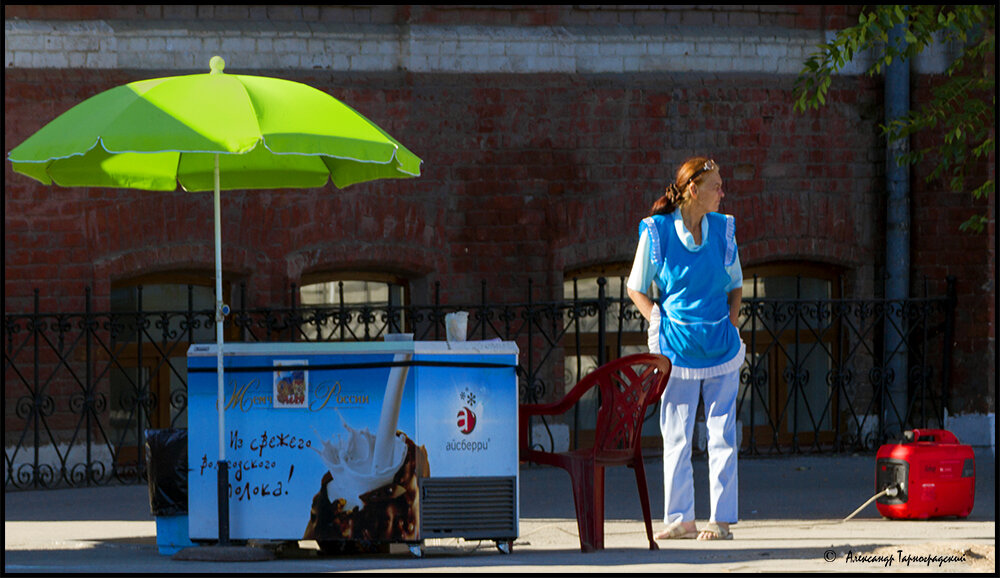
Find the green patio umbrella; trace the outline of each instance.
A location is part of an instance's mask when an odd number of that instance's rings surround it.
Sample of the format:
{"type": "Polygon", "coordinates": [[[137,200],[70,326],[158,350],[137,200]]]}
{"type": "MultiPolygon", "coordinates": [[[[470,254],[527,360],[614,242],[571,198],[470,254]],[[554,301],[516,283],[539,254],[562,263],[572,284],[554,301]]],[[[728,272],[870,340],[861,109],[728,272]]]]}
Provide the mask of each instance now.
{"type": "MultiPolygon", "coordinates": [[[[220,495],[225,458],[222,321],[229,309],[222,303],[220,190],[320,188],[330,181],[339,188],[377,179],[418,177],[422,161],[378,126],[332,96],[304,84],[276,78],[225,74],[223,58],[212,57],[209,73],[137,81],[102,92],[62,114],[8,153],[13,170],[42,182],[67,187],[109,187],[164,191],[176,190],[214,191],[219,417],[220,495]]],[[[220,514],[220,541],[229,539],[223,532],[220,514]]]]}

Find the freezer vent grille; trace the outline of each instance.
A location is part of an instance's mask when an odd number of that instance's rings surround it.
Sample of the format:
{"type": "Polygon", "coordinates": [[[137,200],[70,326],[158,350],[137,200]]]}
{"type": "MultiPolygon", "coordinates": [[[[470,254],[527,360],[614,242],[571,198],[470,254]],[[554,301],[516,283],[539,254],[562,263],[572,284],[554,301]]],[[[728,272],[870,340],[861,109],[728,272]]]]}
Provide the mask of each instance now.
{"type": "Polygon", "coordinates": [[[517,538],[516,477],[505,477],[426,478],[420,479],[420,514],[422,538],[447,537],[460,537],[468,539],[517,538]]]}

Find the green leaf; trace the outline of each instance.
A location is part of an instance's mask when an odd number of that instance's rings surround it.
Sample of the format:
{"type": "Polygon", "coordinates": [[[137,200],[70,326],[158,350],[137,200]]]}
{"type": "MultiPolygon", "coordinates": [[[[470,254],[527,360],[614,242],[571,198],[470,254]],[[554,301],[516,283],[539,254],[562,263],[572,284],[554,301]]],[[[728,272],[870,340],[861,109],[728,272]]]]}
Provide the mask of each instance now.
{"type": "Polygon", "coordinates": [[[982,215],[975,215],[960,225],[959,229],[964,232],[971,233],[980,234],[984,232],[987,222],[988,222],[986,217],[982,215]]]}

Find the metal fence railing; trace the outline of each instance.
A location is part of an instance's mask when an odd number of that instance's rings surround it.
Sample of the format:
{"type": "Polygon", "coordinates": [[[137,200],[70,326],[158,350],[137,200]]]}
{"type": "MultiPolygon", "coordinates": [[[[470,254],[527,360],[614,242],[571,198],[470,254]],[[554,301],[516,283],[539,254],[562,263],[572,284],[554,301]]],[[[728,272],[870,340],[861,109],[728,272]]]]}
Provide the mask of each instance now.
{"type": "MultiPolygon", "coordinates": [[[[876,299],[784,299],[744,298],[740,327],[749,354],[741,372],[740,410],[743,454],[870,450],[902,429],[940,424],[947,404],[955,300],[954,282],[949,278],[947,295],[895,301],[876,299]]],[[[145,479],[146,459],[142,441],[146,428],[187,427],[186,354],[188,345],[214,334],[214,312],[189,307],[180,311],[143,311],[123,313],[93,312],[88,290],[84,312],[41,312],[36,291],[34,312],[5,314],[3,333],[5,417],[5,489],[44,488],[141,482],[145,479]]],[[[602,278],[597,297],[548,302],[490,303],[484,283],[481,302],[463,305],[421,305],[383,304],[255,309],[238,306],[226,320],[227,342],[380,340],[385,333],[412,332],[416,341],[445,339],[444,315],[457,310],[469,311],[469,339],[501,339],[517,342],[521,354],[517,371],[521,403],[557,399],[579,376],[645,341],[645,322],[624,294],[608,295],[602,278]]],[[[588,421],[577,417],[568,426],[576,434],[588,421]]],[[[538,445],[552,444],[551,436],[539,436],[538,445]]]]}

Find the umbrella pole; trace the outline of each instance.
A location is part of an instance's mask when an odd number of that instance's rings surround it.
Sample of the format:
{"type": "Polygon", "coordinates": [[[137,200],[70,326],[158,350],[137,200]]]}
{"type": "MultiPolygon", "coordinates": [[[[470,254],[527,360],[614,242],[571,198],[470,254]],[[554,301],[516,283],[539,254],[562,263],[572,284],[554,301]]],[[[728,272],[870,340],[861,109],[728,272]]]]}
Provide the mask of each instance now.
{"type": "Polygon", "coordinates": [[[223,322],[230,309],[223,303],[222,292],[220,176],[219,171],[219,155],[215,154],[215,163],[214,210],[216,278],[216,325],[218,389],[219,459],[217,463],[218,479],[218,542],[216,546],[196,546],[183,549],[173,555],[173,559],[191,561],[225,561],[236,562],[273,560],[277,557],[274,552],[265,548],[250,546],[236,546],[230,542],[230,516],[228,482],[228,463],[225,458],[225,416],[223,350],[224,339],[223,322]]]}
{"type": "Polygon", "coordinates": [[[225,457],[225,416],[223,347],[224,343],[224,323],[226,308],[223,302],[222,285],[221,240],[221,213],[220,190],[219,155],[215,153],[214,166],[214,219],[216,302],[217,377],[218,431],[218,460],[217,464],[218,480],[218,539],[221,546],[229,543],[229,524],[228,463],[225,457]]]}

